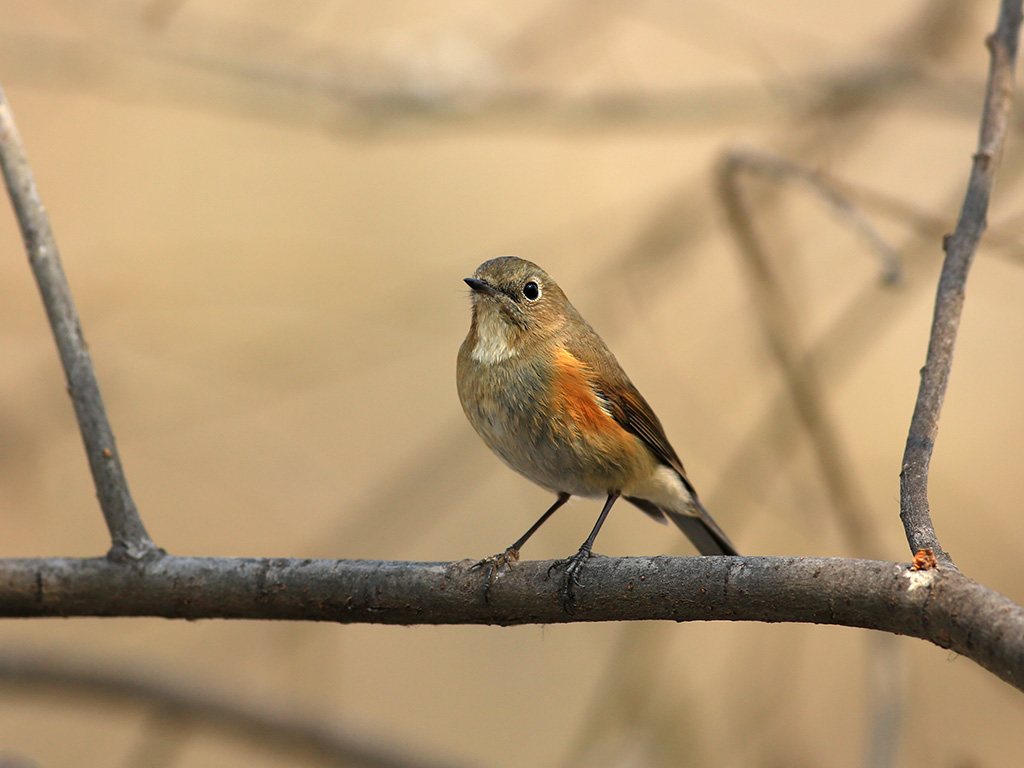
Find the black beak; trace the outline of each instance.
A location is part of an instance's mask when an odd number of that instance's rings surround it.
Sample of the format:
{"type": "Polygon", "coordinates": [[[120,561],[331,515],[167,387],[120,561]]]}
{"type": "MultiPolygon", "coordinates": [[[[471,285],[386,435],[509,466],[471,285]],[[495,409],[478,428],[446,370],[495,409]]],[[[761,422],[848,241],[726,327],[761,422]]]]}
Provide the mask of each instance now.
{"type": "Polygon", "coordinates": [[[474,292],[486,294],[490,294],[494,292],[494,288],[487,282],[473,277],[464,278],[464,281],[474,292]]]}

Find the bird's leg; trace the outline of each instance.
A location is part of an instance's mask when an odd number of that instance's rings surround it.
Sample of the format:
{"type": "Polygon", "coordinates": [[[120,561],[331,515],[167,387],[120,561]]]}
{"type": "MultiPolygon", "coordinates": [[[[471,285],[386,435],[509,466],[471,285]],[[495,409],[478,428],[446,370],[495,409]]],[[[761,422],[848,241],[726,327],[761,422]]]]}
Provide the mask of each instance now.
{"type": "Polygon", "coordinates": [[[502,552],[483,559],[473,565],[470,570],[487,569],[487,587],[485,593],[485,599],[489,593],[489,589],[499,571],[506,567],[510,569],[513,562],[518,561],[520,550],[525,543],[541,526],[556,511],[570,499],[570,493],[559,493],[556,500],[547,510],[517,541],[502,552]]]}
{"type": "Polygon", "coordinates": [[[563,582],[559,594],[566,612],[570,613],[574,612],[575,586],[582,586],[579,576],[582,571],[584,565],[591,556],[593,544],[615,500],[619,497],[619,493],[610,493],[593,529],[587,539],[581,546],[577,553],[566,559],[555,562],[549,569],[549,574],[556,568],[564,566],[563,582]]]}

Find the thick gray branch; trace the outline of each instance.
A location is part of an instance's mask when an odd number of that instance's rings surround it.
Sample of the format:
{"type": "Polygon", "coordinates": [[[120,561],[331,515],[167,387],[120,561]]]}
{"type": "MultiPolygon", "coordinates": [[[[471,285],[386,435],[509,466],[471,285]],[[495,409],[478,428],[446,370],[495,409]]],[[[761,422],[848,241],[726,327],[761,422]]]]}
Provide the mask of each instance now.
{"type": "Polygon", "coordinates": [[[945,241],[946,254],[939,282],[928,351],[904,453],[901,474],[901,517],[912,552],[931,548],[940,563],[953,568],[951,557],[942,549],[932,523],[927,492],[929,467],[943,401],[949,378],[955,342],[964,299],[967,275],[985,226],[991,188],[1004,145],[1013,90],[1022,8],[1021,0],[1003,0],[995,33],[988,38],[991,61],[977,152],[974,156],[968,187],[956,229],[945,241]]]}
{"type": "Polygon", "coordinates": [[[588,565],[572,616],[566,613],[558,597],[559,578],[548,579],[549,562],[523,562],[495,581],[485,602],[485,577],[462,563],[415,563],[372,561],[161,557],[145,562],[116,562],[110,559],[0,559],[0,617],[93,616],[155,616],[192,619],[209,618],[298,620],[391,624],[519,624],[625,620],[806,622],[868,628],[924,639],[968,657],[1016,687],[1024,691],[1024,608],[951,569],[913,571],[906,565],[891,562],[829,558],[748,557],[707,557],[593,558],[588,565]]]}
{"type": "Polygon", "coordinates": [[[107,418],[96,377],[45,208],[40,198],[25,150],[4,94],[0,88],[0,165],[28,255],[57,344],[101,507],[111,536],[114,549],[131,557],[141,557],[155,549],[131,497],[118,455],[111,426],[107,418]]]}

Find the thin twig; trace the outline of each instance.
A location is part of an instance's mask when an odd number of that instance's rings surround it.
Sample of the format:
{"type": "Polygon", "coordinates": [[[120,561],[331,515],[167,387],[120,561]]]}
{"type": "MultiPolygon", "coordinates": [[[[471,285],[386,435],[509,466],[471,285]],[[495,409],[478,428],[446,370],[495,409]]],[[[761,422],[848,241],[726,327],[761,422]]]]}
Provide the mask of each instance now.
{"type": "Polygon", "coordinates": [[[11,109],[0,87],[0,161],[7,189],[18,220],[24,243],[59,351],[100,504],[112,539],[111,554],[136,559],[158,551],[147,532],[131,497],[118,454],[113,434],[105,411],[98,384],[46,211],[43,206],[11,109]]]}
{"type": "MultiPolygon", "coordinates": [[[[857,556],[866,556],[880,547],[868,513],[868,504],[857,483],[852,466],[842,446],[839,431],[830,416],[820,378],[808,350],[804,349],[794,323],[794,314],[753,220],[753,212],[739,189],[740,171],[783,180],[797,180],[807,185],[829,205],[841,220],[859,234],[882,261],[884,283],[895,284],[902,280],[902,267],[897,253],[853,205],[818,174],[783,158],[748,152],[732,152],[719,164],[719,190],[733,231],[753,278],[752,285],[765,327],[788,386],[795,408],[813,443],[820,470],[848,542],[857,556]]],[[[870,691],[872,705],[867,764],[873,768],[882,768],[895,761],[898,731],[891,726],[901,712],[900,680],[873,676],[870,691]]],[[[900,647],[891,635],[877,636],[870,659],[874,664],[897,669],[900,664],[900,647]]]]}
{"type": "MultiPolygon", "coordinates": [[[[162,729],[170,730],[174,745],[180,745],[187,731],[202,729],[242,737],[252,742],[277,749],[300,750],[316,761],[332,765],[366,768],[442,768],[451,764],[432,761],[420,754],[409,758],[373,742],[364,735],[351,734],[311,720],[213,693],[207,689],[117,670],[95,670],[65,660],[47,659],[6,653],[0,657],[0,677],[8,694],[13,686],[58,692],[63,698],[74,697],[93,701],[100,699],[130,707],[133,712],[138,712],[140,705],[152,707],[162,729]]],[[[154,766],[157,756],[150,745],[140,764],[154,766]]]]}
{"type": "Polygon", "coordinates": [[[855,100],[865,103],[902,97],[908,90],[920,106],[934,113],[964,115],[974,106],[960,94],[965,90],[933,77],[926,69],[883,58],[859,67],[745,84],[636,90],[612,88],[582,94],[563,89],[519,86],[498,67],[498,83],[467,84],[439,78],[431,92],[415,86],[400,72],[368,81],[366,73],[375,67],[333,47],[329,50],[296,49],[291,57],[267,58],[265,47],[222,31],[191,40],[187,46],[171,46],[149,34],[134,41],[120,34],[101,43],[0,29],[0,67],[18,76],[18,83],[75,85],[137,99],[181,102],[193,106],[326,129],[342,135],[369,136],[412,130],[509,130],[510,125],[525,130],[596,131],[659,127],[687,130],[749,125],[755,121],[818,108],[824,95],[834,97],[830,109],[855,100]],[[311,60],[328,62],[316,68],[303,63],[311,60]],[[254,49],[261,51],[259,60],[248,57],[254,49]]]}
{"type": "Polygon", "coordinates": [[[871,721],[868,730],[869,737],[864,764],[870,768],[885,768],[898,765],[897,756],[906,718],[905,707],[907,698],[904,654],[900,640],[894,635],[871,632],[868,636],[868,677],[865,687],[869,702],[866,712],[871,721]]]}
{"type": "Polygon", "coordinates": [[[783,181],[788,180],[798,181],[810,188],[817,196],[831,208],[839,220],[855,232],[878,258],[882,267],[881,280],[887,284],[901,283],[903,278],[899,254],[850,200],[840,190],[837,185],[817,171],[798,164],[786,158],[765,153],[746,150],[729,152],[725,167],[735,172],[742,171],[783,181]]]}
{"type": "Polygon", "coordinates": [[[754,224],[749,203],[744,198],[739,185],[739,173],[747,168],[745,154],[727,154],[720,163],[717,178],[718,191],[745,263],[752,275],[751,283],[769,342],[787,383],[795,408],[814,445],[814,452],[846,539],[858,556],[865,556],[879,548],[866,514],[867,504],[850,468],[838,431],[828,411],[816,371],[812,368],[809,356],[802,350],[793,310],[754,224]]]}
{"type": "Polygon", "coordinates": [[[953,561],[940,544],[931,519],[928,498],[928,472],[944,396],[949,378],[955,341],[964,299],[966,278],[984,228],[992,184],[1004,145],[1013,90],[1022,8],[1021,0],[1002,0],[995,33],[988,38],[991,60],[977,152],[974,156],[968,187],[956,229],[944,242],[946,254],[939,282],[929,345],[902,463],[901,480],[901,517],[912,552],[930,548],[941,565],[955,569],[953,561]]]}
{"type": "MultiPolygon", "coordinates": [[[[948,217],[932,212],[890,193],[866,187],[844,180],[834,178],[829,181],[852,201],[861,207],[913,228],[918,234],[927,236],[930,242],[948,232],[948,217]]],[[[993,224],[986,224],[985,246],[995,255],[1017,265],[1024,261],[1024,243],[1021,239],[1020,233],[1024,224],[1024,215],[1019,214],[993,224]]],[[[935,210],[944,210],[944,205],[934,205],[935,210]]]]}
{"type": "MultiPolygon", "coordinates": [[[[905,274],[904,287],[900,292],[880,291],[873,285],[863,287],[855,298],[832,319],[829,326],[814,339],[806,352],[810,365],[819,373],[823,384],[834,384],[844,378],[872,344],[895,323],[897,317],[909,311],[916,293],[924,290],[923,282],[931,279],[933,260],[929,255],[934,246],[934,238],[944,230],[937,228],[938,217],[906,209],[895,199],[855,189],[848,183],[833,179],[852,198],[911,227],[913,236],[897,245],[905,274]]],[[[775,396],[759,421],[750,429],[741,446],[733,455],[720,473],[717,487],[707,494],[713,509],[738,509],[763,493],[765,478],[779,477],[794,454],[795,442],[789,426],[791,396],[786,392],[775,396]]],[[[1003,188],[1024,177],[1024,158],[1010,155],[1005,160],[1003,170],[1003,188]]],[[[934,205],[939,210],[948,210],[963,194],[934,205]]],[[[1003,228],[1003,248],[1009,248],[1009,228],[1003,228]]],[[[986,233],[986,244],[991,245],[993,232],[991,228],[986,233]]]]}

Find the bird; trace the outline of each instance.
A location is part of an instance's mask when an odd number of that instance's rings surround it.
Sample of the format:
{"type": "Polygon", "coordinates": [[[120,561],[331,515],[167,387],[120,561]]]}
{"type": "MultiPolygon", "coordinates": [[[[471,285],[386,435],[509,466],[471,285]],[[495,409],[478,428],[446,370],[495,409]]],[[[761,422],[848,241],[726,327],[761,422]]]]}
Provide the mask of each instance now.
{"type": "Polygon", "coordinates": [[[568,610],[598,534],[616,500],[623,498],[659,522],[673,521],[702,555],[739,555],[735,546],[703,506],[657,416],[621,367],[605,343],[569,301],[557,283],[535,263],[513,256],[503,256],[483,262],[465,282],[471,290],[472,310],[470,329],[458,352],[456,376],[459,398],[467,419],[485,443],[508,467],[557,496],[554,502],[513,545],[473,566],[489,568],[488,590],[495,574],[519,559],[521,547],[570,497],[604,498],[604,506],[589,536],[574,555],[551,566],[564,568],[561,597],[568,610]]]}

